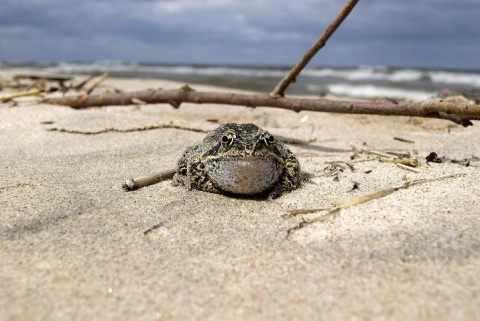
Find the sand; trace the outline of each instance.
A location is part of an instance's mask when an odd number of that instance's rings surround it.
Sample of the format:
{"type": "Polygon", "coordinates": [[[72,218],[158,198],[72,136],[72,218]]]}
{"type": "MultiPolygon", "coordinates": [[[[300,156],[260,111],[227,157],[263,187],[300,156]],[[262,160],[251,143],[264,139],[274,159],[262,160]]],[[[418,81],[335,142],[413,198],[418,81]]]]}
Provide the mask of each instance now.
{"type": "MultiPolygon", "coordinates": [[[[166,105],[110,107],[77,110],[28,102],[15,107],[0,104],[0,207],[0,320],[406,320],[480,320],[480,164],[426,163],[424,158],[431,152],[457,160],[480,155],[480,123],[465,129],[447,121],[402,117],[360,116],[304,112],[298,113],[278,109],[184,104],[179,110],[166,105]],[[202,139],[205,133],[167,127],[173,125],[208,130],[228,121],[253,122],[275,134],[313,142],[288,146],[298,156],[303,170],[314,176],[303,187],[275,200],[237,198],[174,187],[169,180],[128,194],[120,188],[125,179],[173,167],[186,147],[202,139]],[[288,234],[288,230],[302,221],[320,217],[328,211],[290,217],[289,210],[318,208],[331,209],[339,203],[419,179],[433,179],[369,202],[343,210],[331,220],[314,223],[288,234]],[[363,154],[354,167],[332,170],[329,162],[351,162],[352,146],[384,151],[412,153],[421,161],[418,174],[363,154]],[[395,137],[407,139],[414,143],[398,141],[395,137]]],[[[126,90],[179,87],[178,83],[159,80],[110,78],[106,83],[126,90]]],[[[4,78],[26,71],[2,69],[0,75],[4,78]]],[[[195,89],[222,90],[193,84],[195,89]]]]}

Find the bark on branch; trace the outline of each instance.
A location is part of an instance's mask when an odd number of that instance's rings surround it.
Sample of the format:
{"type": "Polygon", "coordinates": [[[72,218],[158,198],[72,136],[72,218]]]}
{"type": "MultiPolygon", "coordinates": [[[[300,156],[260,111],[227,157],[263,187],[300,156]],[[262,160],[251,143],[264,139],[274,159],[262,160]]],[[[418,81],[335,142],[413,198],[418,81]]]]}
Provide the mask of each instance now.
{"type": "Polygon", "coordinates": [[[467,100],[462,102],[445,99],[433,99],[421,102],[408,102],[396,104],[387,101],[379,102],[368,102],[333,100],[322,98],[301,98],[273,97],[268,94],[245,94],[196,91],[187,86],[178,89],[168,90],[148,90],[132,92],[91,95],[68,96],[60,98],[45,98],[44,103],[69,106],[78,109],[90,107],[128,105],[135,104],[135,101],[141,101],[150,104],[167,103],[178,109],[181,103],[210,104],[222,104],[253,107],[272,107],[290,110],[297,112],[304,111],[324,112],[354,114],[363,114],[425,117],[451,120],[466,127],[472,125],[471,120],[480,120],[480,105],[474,104],[467,100]]]}

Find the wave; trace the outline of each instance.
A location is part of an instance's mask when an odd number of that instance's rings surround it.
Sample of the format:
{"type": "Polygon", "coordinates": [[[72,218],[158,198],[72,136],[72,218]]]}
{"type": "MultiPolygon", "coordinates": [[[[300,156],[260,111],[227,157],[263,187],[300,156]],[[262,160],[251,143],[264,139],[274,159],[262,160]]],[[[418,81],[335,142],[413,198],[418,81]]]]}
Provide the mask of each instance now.
{"type": "MultiPolygon", "coordinates": [[[[336,82],[343,80],[359,83],[412,83],[421,82],[441,85],[480,87],[480,72],[466,72],[423,70],[414,68],[394,69],[384,66],[369,67],[364,65],[356,68],[307,68],[301,72],[301,77],[311,78],[323,81],[336,82]]],[[[47,69],[52,72],[69,73],[95,73],[107,71],[121,75],[145,75],[149,76],[164,75],[201,76],[220,77],[224,76],[266,78],[282,78],[286,73],[288,69],[280,68],[248,67],[214,66],[176,65],[151,65],[136,63],[128,63],[113,61],[100,61],[88,63],[80,63],[62,62],[55,66],[47,69]]]]}
{"type": "MultiPolygon", "coordinates": [[[[99,61],[90,63],[81,63],[61,62],[56,66],[47,69],[53,72],[76,73],[110,72],[125,73],[129,73],[133,72],[140,73],[176,74],[183,75],[220,76],[268,77],[282,77],[286,74],[287,70],[278,68],[259,68],[237,67],[209,66],[204,66],[176,65],[171,66],[165,65],[149,65],[134,63],[125,63],[113,61],[99,61]]],[[[317,78],[323,78],[327,77],[345,79],[352,81],[359,80],[380,80],[403,81],[411,81],[419,79],[421,76],[420,72],[413,70],[401,70],[389,75],[387,67],[360,67],[352,69],[342,69],[324,68],[320,69],[308,68],[302,71],[302,75],[317,78]]]]}
{"type": "Polygon", "coordinates": [[[112,61],[102,61],[91,63],[75,63],[63,62],[54,67],[48,68],[49,72],[72,73],[89,73],[108,72],[124,74],[128,74],[132,73],[149,75],[156,74],[192,75],[205,76],[230,76],[253,77],[269,77],[276,78],[283,77],[287,71],[281,69],[230,67],[204,66],[198,66],[180,65],[176,66],[156,65],[149,65],[134,63],[124,63],[112,61]]]}
{"type": "MultiPolygon", "coordinates": [[[[326,86],[329,92],[335,95],[359,98],[372,99],[382,97],[400,99],[425,100],[435,95],[437,93],[418,90],[400,89],[402,88],[370,85],[353,85],[345,83],[337,83],[335,84],[331,84],[326,86]]],[[[306,87],[311,91],[320,92],[321,88],[320,86],[310,85],[306,87]]]]}
{"type": "Polygon", "coordinates": [[[436,83],[456,84],[461,85],[468,85],[476,87],[480,87],[480,74],[476,73],[447,72],[436,71],[434,72],[430,72],[429,75],[432,81],[436,83]]]}
{"type": "Polygon", "coordinates": [[[393,69],[374,67],[360,67],[349,69],[335,69],[331,68],[317,69],[306,69],[301,73],[311,77],[322,78],[341,79],[353,82],[380,82],[403,83],[410,83],[422,81],[430,82],[438,84],[451,85],[460,85],[475,87],[480,87],[480,73],[476,72],[433,71],[407,68],[408,69],[393,69]]]}
{"type": "Polygon", "coordinates": [[[330,68],[320,69],[307,69],[303,71],[304,74],[313,77],[322,78],[326,77],[343,79],[351,81],[377,81],[400,82],[408,82],[417,81],[427,76],[423,71],[412,69],[403,69],[394,71],[390,71],[386,68],[370,67],[359,67],[361,68],[349,69],[334,69],[330,68]]]}

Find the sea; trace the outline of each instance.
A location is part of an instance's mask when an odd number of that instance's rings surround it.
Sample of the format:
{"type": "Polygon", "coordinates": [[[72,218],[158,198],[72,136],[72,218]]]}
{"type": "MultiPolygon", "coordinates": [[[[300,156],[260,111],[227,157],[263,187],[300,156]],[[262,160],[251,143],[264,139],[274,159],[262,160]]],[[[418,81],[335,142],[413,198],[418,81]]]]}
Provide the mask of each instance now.
{"type": "MultiPolygon", "coordinates": [[[[423,100],[435,96],[441,89],[448,89],[459,93],[479,95],[480,91],[480,70],[465,70],[391,67],[387,66],[356,66],[354,67],[308,67],[302,71],[296,82],[289,87],[286,94],[316,95],[321,96],[329,94],[345,97],[369,99],[380,98],[423,100]]],[[[25,62],[12,62],[2,61],[0,67],[27,67],[44,71],[54,74],[85,74],[92,75],[108,72],[113,76],[153,78],[174,80],[192,84],[204,84],[263,92],[270,92],[288,71],[289,67],[275,66],[204,65],[192,64],[167,64],[109,61],[71,62],[60,61],[56,62],[35,61],[25,62]]]]}

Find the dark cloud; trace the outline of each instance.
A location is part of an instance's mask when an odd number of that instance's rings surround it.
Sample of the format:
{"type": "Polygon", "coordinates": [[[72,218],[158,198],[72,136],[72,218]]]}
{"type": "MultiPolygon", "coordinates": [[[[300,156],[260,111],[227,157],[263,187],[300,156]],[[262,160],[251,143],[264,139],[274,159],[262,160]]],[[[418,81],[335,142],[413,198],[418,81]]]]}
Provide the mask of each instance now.
{"type": "MultiPolygon", "coordinates": [[[[291,65],[319,35],[344,4],[339,1],[329,0],[304,0],[300,3],[287,0],[256,1],[252,0],[145,0],[141,1],[119,0],[114,1],[74,0],[3,0],[0,9],[0,59],[44,59],[57,60],[108,59],[167,62],[287,64],[291,65]]],[[[480,2],[476,0],[423,0],[383,1],[365,0],[360,3],[315,60],[315,64],[351,65],[360,64],[480,68],[480,25],[478,21],[480,2]]]]}

